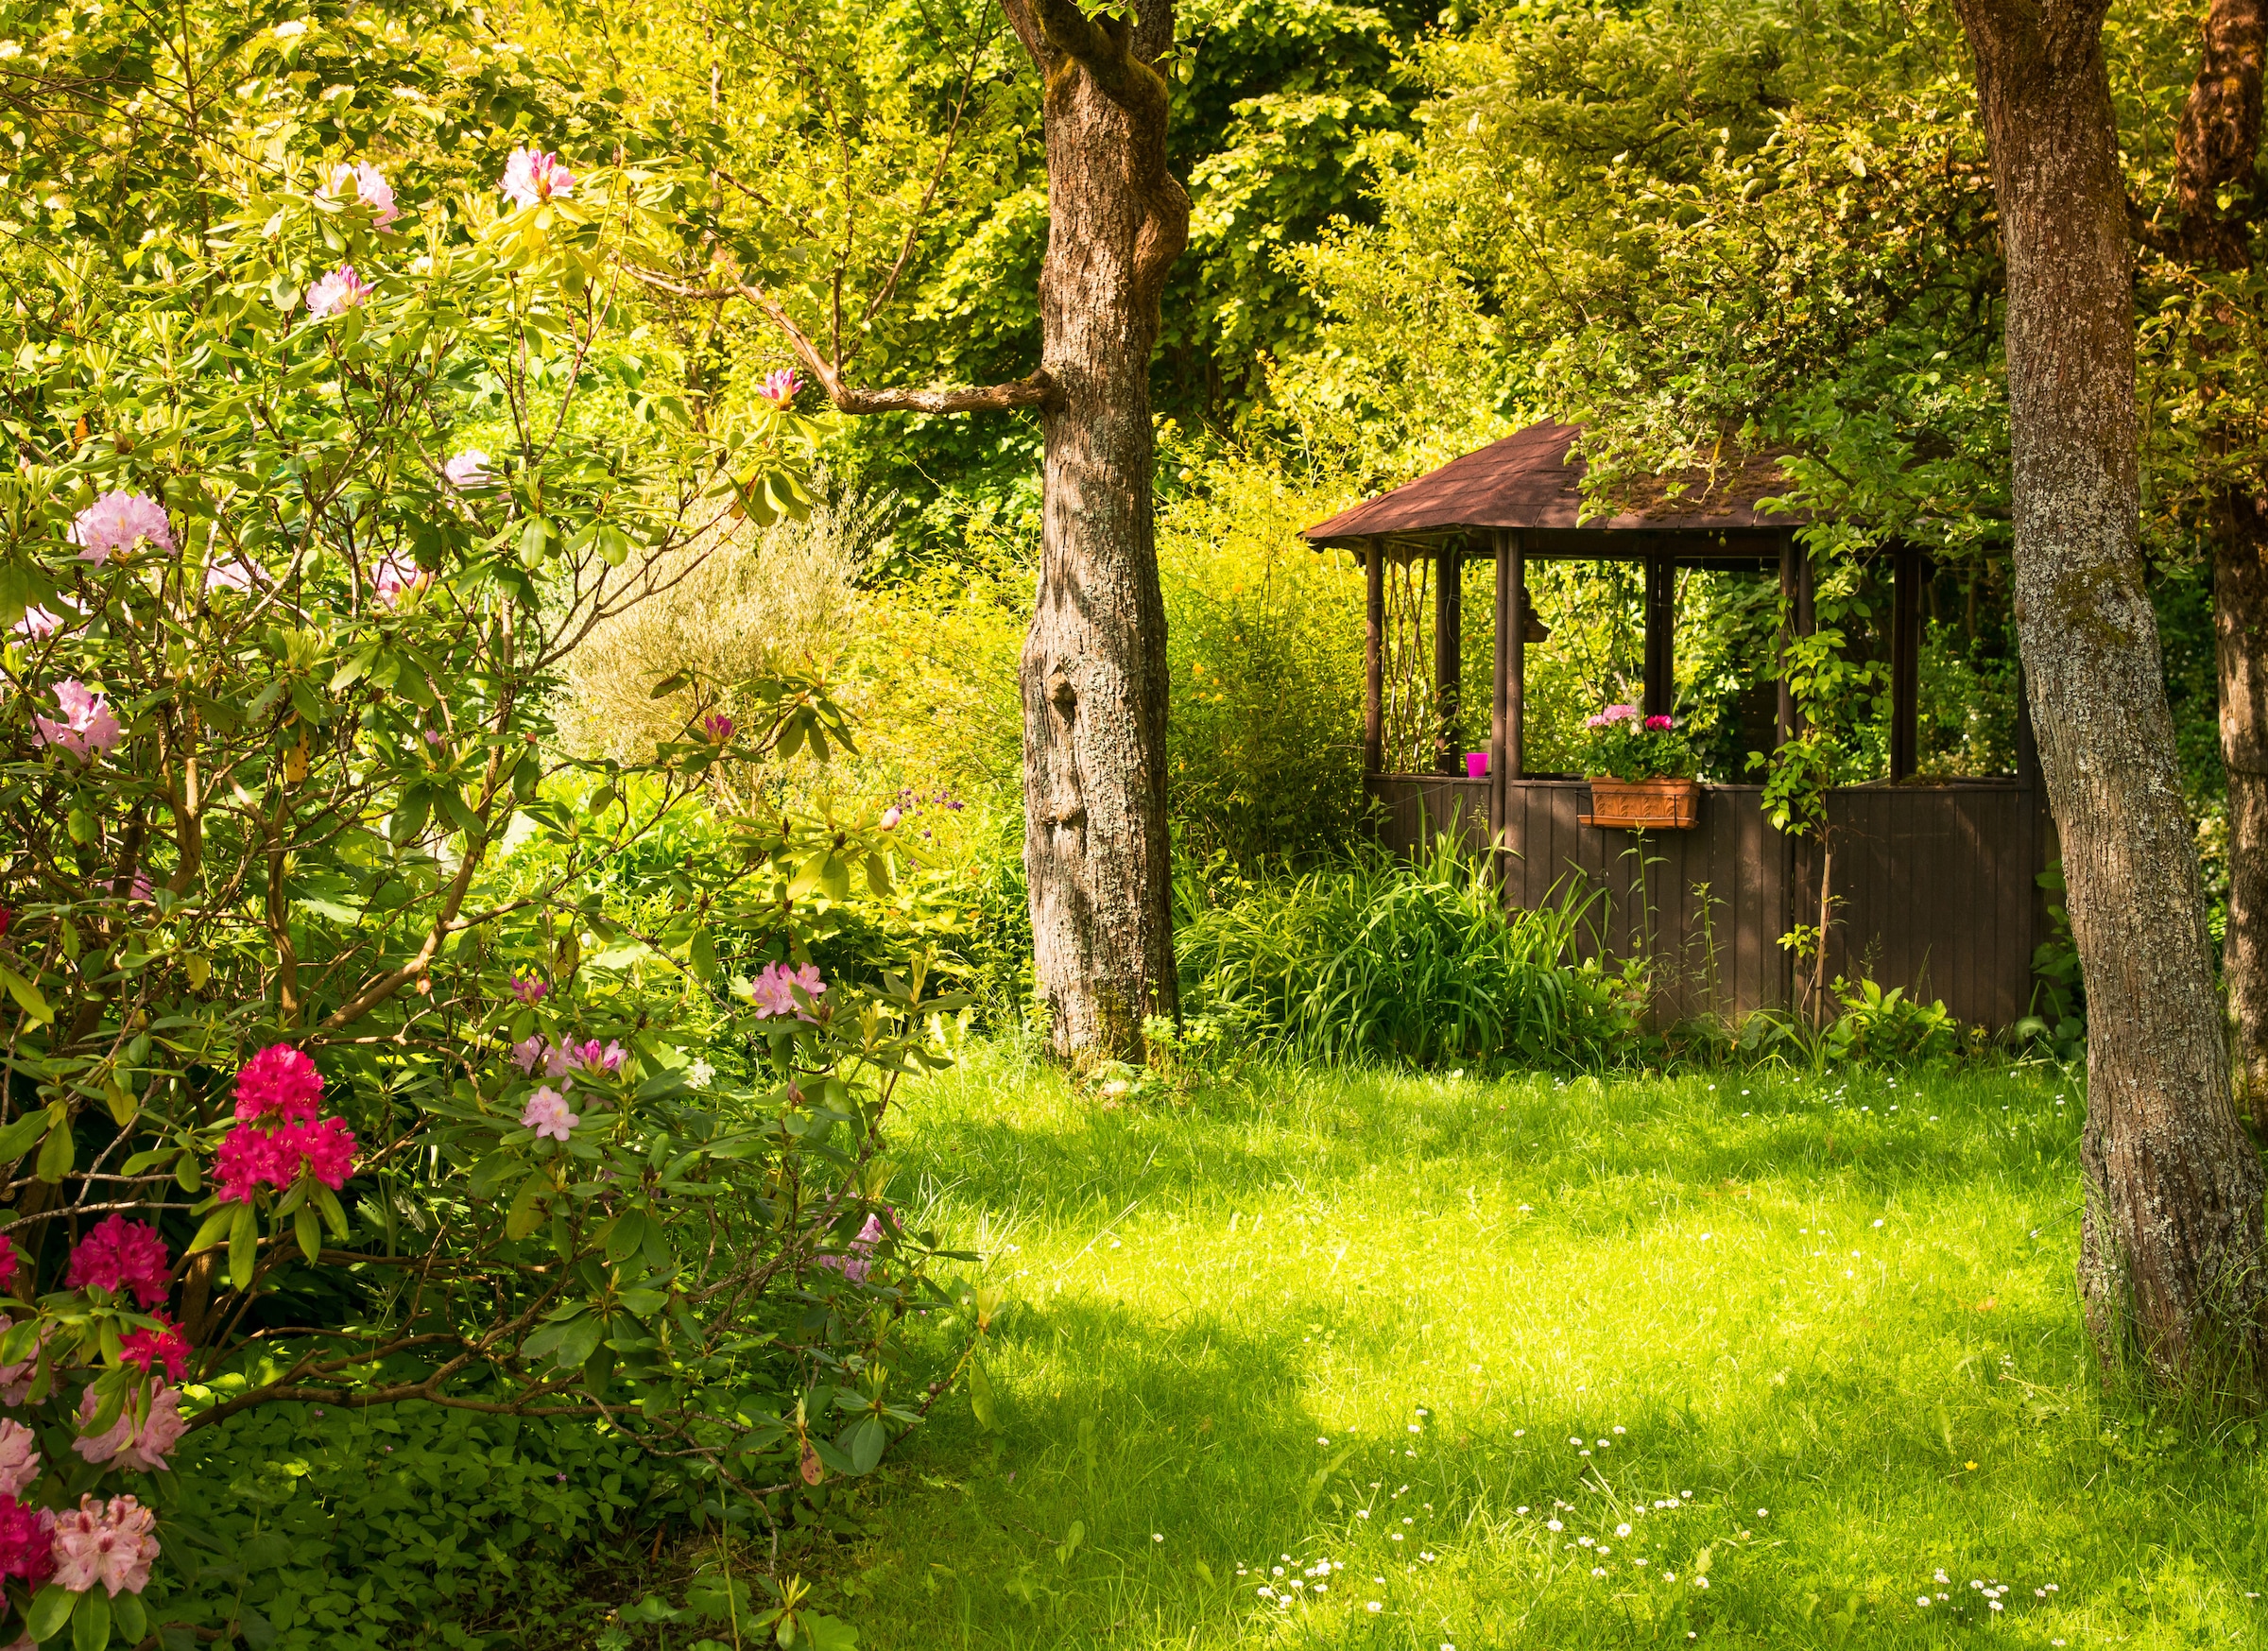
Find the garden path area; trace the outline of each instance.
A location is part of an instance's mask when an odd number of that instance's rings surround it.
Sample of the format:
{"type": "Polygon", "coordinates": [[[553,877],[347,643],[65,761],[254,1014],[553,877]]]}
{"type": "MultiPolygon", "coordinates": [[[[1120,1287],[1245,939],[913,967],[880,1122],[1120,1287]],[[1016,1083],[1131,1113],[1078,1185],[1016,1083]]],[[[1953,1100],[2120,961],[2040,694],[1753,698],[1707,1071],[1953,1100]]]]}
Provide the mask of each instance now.
{"type": "Polygon", "coordinates": [[[982,1052],[909,1093],[897,1150],[935,1200],[929,1214],[1011,1295],[988,1362],[998,1407],[989,1432],[956,1397],[896,1463],[849,1583],[863,1647],[1246,1647],[1938,1646],[1988,1632],[2019,1646],[2259,1644],[2268,1633],[2258,1513],[2268,1483],[2247,1423],[2228,1431],[2099,1396],[2074,1305],[2079,1092],[2056,1073],[1472,1079],[1265,1068],[1174,1103],[1076,1095],[1053,1073],[982,1052]]]}

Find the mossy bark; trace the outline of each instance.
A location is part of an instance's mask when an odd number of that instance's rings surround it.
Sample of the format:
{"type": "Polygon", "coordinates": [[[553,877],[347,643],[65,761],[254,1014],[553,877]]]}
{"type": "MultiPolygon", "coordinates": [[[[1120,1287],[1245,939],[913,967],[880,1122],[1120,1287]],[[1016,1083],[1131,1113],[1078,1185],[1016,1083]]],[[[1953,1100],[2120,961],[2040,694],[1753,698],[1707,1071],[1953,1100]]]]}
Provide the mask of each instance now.
{"type": "Polygon", "coordinates": [[[1040,283],[1043,368],[1054,388],[1042,413],[1045,449],[1042,556],[1035,611],[1022,662],[1025,743],[1025,854],[1039,991],[1051,1008],[1055,1049],[1069,1058],[1141,1058],[1143,1018],[1177,1008],[1171,927],[1165,747],[1168,679],[1152,506],[1155,454],[1148,379],[1165,275],[1186,242],[1190,201],[1166,166],[1168,88],[1153,64],[1172,43],[1173,7],[1144,4],[1139,25],[1087,14],[1074,0],[1007,0],[1009,21],[1043,75],[1051,233],[1040,283]]]}
{"type": "Polygon", "coordinates": [[[2160,1380],[2186,1386],[2253,1385],[2263,1364],[2262,1170],[2235,1112],[2195,853],[2184,802],[2156,632],[2139,552],[2134,322],[2126,203],[2102,38],[2104,0],[1956,0],[1973,53],[2009,271],[2006,336],[2012,430],[2016,616],[2044,775],[2061,836],[2072,926],[2088,986],[2089,1094],[2082,1153],[2085,1208],[2078,1280],[2092,1334],[2108,1360],[2138,1354],[2160,1380]]]}

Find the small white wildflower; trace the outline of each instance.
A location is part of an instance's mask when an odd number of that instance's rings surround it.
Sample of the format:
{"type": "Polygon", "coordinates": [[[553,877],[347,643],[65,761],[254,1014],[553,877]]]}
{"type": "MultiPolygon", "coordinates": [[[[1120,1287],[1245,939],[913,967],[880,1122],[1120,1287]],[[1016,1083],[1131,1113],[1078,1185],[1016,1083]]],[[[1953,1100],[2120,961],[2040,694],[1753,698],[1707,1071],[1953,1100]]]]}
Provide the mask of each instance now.
{"type": "Polygon", "coordinates": [[[1557,1533],[1563,1530],[1563,1522],[1555,1518],[1546,1522],[1546,1529],[1554,1533],[1557,1533]]]}
{"type": "Polygon", "coordinates": [[[1152,1539],[1154,1543],[1162,1543],[1165,1539],[1162,1533],[1153,1533],[1152,1539]]]}
{"type": "Polygon", "coordinates": [[[1617,1525],[1615,1534],[1619,1538],[1628,1538],[1632,1533],[1632,1527],[1627,1522],[1617,1525]]]}

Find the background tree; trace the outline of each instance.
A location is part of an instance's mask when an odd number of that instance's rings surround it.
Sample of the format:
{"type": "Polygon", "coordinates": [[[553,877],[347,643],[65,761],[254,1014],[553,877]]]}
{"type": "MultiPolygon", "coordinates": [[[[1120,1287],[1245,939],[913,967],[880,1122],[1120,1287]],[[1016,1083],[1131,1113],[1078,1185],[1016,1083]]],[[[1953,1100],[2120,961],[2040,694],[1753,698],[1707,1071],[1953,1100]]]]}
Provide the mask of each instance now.
{"type": "Polygon", "coordinates": [[[2194,850],[2182,806],[2155,620],[2141,576],[2131,261],[2115,117],[2102,39],[2105,6],[2070,0],[2036,8],[1993,0],[1962,0],[2001,213],[2008,282],[2006,322],[2019,625],[2046,780],[2062,836],[2070,911],[2089,989],[2089,1103],[2082,1160],[2087,1194],[2079,1280],[2097,1346],[2113,1354],[2134,1348],[2162,1377],[2197,1383],[2232,1369],[2254,1380],[2261,1353],[2261,1169],[2233,1110],[2194,850]]]}

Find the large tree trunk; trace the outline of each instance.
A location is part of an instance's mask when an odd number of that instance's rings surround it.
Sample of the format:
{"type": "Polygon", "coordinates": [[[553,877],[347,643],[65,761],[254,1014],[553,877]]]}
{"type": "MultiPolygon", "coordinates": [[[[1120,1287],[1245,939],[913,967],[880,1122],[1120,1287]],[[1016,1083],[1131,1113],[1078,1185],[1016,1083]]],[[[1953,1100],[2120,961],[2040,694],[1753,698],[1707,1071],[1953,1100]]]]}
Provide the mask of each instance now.
{"type": "MultiPolygon", "coordinates": [[[[2221,746],[2227,781],[2229,887],[2224,965],[2240,1095],[2257,1125],[2268,1124],[2268,677],[2261,649],[2268,645],[2268,524],[2262,517],[2260,478],[2240,477],[2220,487],[2210,516],[2221,746]]],[[[2261,0],[2213,0],[2201,31],[2199,67],[2176,130],[2176,195],[2181,215],[2174,233],[2153,237],[2167,254],[2224,271],[2248,270],[2253,261],[2247,223],[2260,129],[2263,50],[2268,43],[2268,4],[2261,0]]],[[[2247,432],[2220,429],[2208,438],[2221,455],[2246,439],[2247,432]]],[[[2239,318],[2224,311],[2225,325],[2239,318]]]]}
{"type": "Polygon", "coordinates": [[[1166,169],[1167,84],[1151,64],[1172,42],[1172,6],[1144,4],[1139,29],[1114,18],[1089,18],[1074,0],[1007,0],[1008,17],[1043,75],[1051,234],[1040,284],[1043,370],[1055,387],[1043,412],[1045,453],[1042,559],[1034,617],[1022,657],[1027,872],[1039,991],[1051,1007],[1056,1050],[1073,1058],[1140,1058],[1143,1016],[1177,1012],[1164,760],[1168,679],[1152,508],[1154,452],[1148,379],[1165,275],[1186,242],[1189,198],[1166,169]]]}
{"type": "Polygon", "coordinates": [[[2189,1384],[2256,1379],[2262,1349],[2261,1170],[2234,1111],[2195,853],[2184,807],[2156,627],[2139,559],[2134,328],[2125,201],[2101,33],[2106,0],[1957,0],[1972,47],[2009,271],[2006,348],[2011,400],[2017,624],[2044,772],[2061,837],[2073,930],[2088,990],[2089,1091],[2082,1160],[2086,1202],[2078,1279],[2093,1336],[2106,1361],[2136,1352],[2161,1379],[2189,1384]]]}

